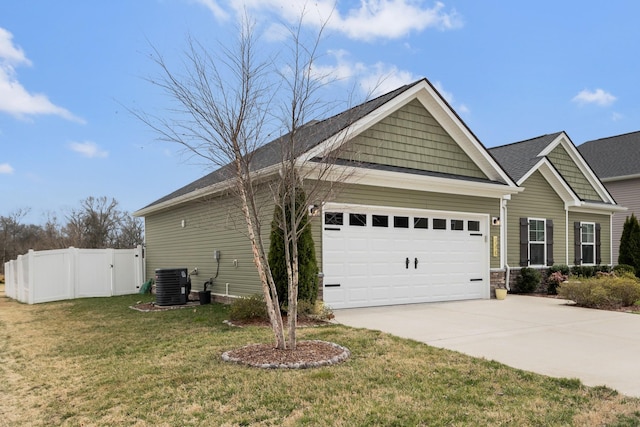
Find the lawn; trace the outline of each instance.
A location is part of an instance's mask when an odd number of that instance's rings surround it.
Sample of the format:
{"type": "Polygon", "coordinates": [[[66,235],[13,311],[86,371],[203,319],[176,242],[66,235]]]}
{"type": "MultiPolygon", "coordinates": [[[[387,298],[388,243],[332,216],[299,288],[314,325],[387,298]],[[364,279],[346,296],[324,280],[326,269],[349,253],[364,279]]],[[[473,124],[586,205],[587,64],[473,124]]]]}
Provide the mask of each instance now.
{"type": "Polygon", "coordinates": [[[331,341],[348,347],[353,355],[345,362],[336,366],[304,370],[263,370],[221,362],[222,352],[251,343],[271,341],[270,330],[259,327],[235,328],[223,323],[229,308],[215,304],[194,308],[145,313],[132,310],[128,306],[152,298],[138,295],[77,300],[28,306],[5,298],[0,289],[0,426],[103,426],[124,425],[133,426],[306,425],[310,426],[515,425],[608,425],[627,426],[640,425],[640,399],[626,398],[607,388],[588,388],[575,379],[556,379],[510,368],[499,363],[471,357],[378,332],[333,325],[299,330],[299,338],[331,341]]]}

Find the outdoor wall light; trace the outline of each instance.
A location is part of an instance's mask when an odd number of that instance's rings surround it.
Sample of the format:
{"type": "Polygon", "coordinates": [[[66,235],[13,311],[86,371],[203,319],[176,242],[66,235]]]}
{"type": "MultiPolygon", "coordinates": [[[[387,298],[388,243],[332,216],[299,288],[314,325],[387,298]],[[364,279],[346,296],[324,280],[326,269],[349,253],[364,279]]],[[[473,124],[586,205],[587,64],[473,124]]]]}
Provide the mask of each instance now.
{"type": "Polygon", "coordinates": [[[318,205],[314,204],[310,205],[309,204],[308,211],[309,215],[313,217],[317,216],[320,214],[320,210],[318,205]]]}

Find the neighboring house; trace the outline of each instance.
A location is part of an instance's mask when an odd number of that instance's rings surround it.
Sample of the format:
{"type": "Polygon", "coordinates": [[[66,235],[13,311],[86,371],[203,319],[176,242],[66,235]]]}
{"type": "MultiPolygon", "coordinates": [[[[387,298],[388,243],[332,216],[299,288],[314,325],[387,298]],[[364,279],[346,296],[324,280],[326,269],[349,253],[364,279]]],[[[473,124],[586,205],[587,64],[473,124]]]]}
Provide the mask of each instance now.
{"type": "MultiPolygon", "coordinates": [[[[313,201],[319,208],[311,223],[320,268],[323,275],[323,300],[333,308],[357,307],[466,299],[490,298],[491,286],[504,282],[506,267],[513,257],[502,249],[507,246],[507,212],[513,201],[515,210],[525,210],[527,189],[517,185],[427,80],[422,79],[325,120],[311,123],[298,130],[304,145],[301,155],[313,159],[330,148],[342,147],[339,167],[352,167],[356,173],[347,175],[331,199],[313,201]]],[[[224,167],[144,207],[134,214],[145,217],[147,275],[159,268],[186,267],[199,273],[192,279],[194,289],[199,289],[206,280],[217,275],[212,291],[214,295],[241,296],[260,292],[260,284],[235,198],[230,193],[224,167]],[[219,266],[214,258],[214,251],[220,251],[219,266]]],[[[532,201],[528,212],[537,212],[534,218],[550,219],[548,211],[538,207],[546,195],[552,198],[546,204],[553,212],[552,219],[559,230],[569,220],[601,224],[600,233],[605,236],[609,229],[609,209],[615,208],[609,196],[589,169],[580,164],[588,178],[575,180],[588,182],[597,202],[583,202],[580,185],[574,192],[545,157],[530,175],[523,171],[524,181],[544,188],[540,199],[533,188],[529,193],[532,201]],[[553,184],[539,183],[540,178],[553,184]]],[[[279,139],[256,150],[252,161],[262,180],[263,238],[268,242],[274,206],[268,187],[268,181],[278,179],[279,139]]],[[[606,263],[611,261],[607,244],[599,247],[606,263]]],[[[559,242],[554,250],[560,263],[565,244],[559,242]]],[[[537,247],[532,244],[529,248],[537,255],[537,247]]],[[[331,174],[324,179],[330,184],[331,174]]],[[[520,214],[509,211],[517,219],[520,214]]]]}
{"type": "Polygon", "coordinates": [[[618,204],[627,207],[629,211],[615,214],[613,220],[613,257],[615,264],[618,260],[620,240],[625,219],[633,213],[638,217],[640,213],[640,131],[586,142],[578,146],[578,149],[618,204]]]}
{"type": "Polygon", "coordinates": [[[489,151],[511,177],[524,191],[511,197],[507,205],[507,263],[509,267],[522,266],[544,267],[556,264],[575,265],[609,265],[613,263],[611,253],[611,215],[624,209],[618,206],[578,151],[565,132],[560,132],[490,149],[489,151]]]}

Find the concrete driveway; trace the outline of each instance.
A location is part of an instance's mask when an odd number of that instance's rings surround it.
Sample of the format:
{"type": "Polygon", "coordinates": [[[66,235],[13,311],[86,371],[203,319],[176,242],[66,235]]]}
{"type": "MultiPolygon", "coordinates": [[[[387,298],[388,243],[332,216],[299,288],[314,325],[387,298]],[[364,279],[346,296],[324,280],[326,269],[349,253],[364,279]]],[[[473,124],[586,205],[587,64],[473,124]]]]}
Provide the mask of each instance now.
{"type": "Polygon", "coordinates": [[[350,326],[378,330],[423,342],[433,346],[458,351],[472,356],[495,360],[513,367],[555,377],[578,378],[588,386],[605,385],[627,395],[640,397],[640,315],[589,309],[568,306],[566,300],[514,295],[508,295],[505,300],[482,300],[334,310],[335,320],[339,323],[350,326]]]}

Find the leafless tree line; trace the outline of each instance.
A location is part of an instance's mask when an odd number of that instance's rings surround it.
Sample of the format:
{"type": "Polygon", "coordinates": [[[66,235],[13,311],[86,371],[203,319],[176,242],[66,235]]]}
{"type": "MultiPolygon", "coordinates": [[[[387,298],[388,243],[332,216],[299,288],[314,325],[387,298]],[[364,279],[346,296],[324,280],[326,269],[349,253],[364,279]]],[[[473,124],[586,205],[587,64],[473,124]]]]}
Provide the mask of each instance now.
{"type": "Polygon", "coordinates": [[[144,229],[142,220],[134,217],[119,209],[118,201],[105,197],[88,197],[80,202],[80,206],[72,209],[64,216],[65,223],[61,222],[56,214],[48,213],[44,225],[27,224],[23,222],[30,211],[29,207],[18,209],[6,215],[0,215],[0,247],[2,255],[2,261],[0,269],[4,270],[4,263],[15,258],[31,249],[38,250],[60,249],[69,247],[86,248],[131,248],[143,242],[144,229]]]}

